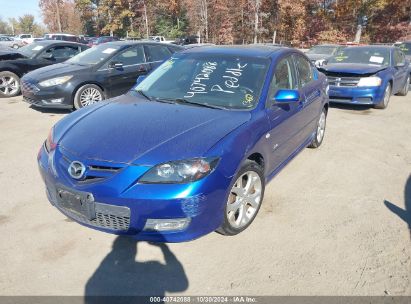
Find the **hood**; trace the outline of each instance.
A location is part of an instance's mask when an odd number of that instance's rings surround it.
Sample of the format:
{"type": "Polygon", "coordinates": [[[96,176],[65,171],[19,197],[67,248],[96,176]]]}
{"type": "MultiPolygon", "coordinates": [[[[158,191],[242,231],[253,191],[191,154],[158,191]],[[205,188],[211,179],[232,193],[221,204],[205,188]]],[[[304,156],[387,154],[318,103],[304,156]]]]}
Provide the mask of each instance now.
{"type": "Polygon", "coordinates": [[[13,50],[8,51],[10,50],[1,49],[0,52],[0,61],[7,60],[13,60],[26,58],[28,57],[26,57],[20,53],[17,52],[13,50]]]}
{"type": "Polygon", "coordinates": [[[387,66],[383,66],[367,64],[347,63],[333,63],[325,65],[318,69],[325,74],[339,73],[344,74],[368,75],[372,75],[378,72],[387,68],[387,66]]]}
{"type": "Polygon", "coordinates": [[[317,60],[324,59],[328,59],[333,56],[332,55],[324,54],[312,54],[306,53],[306,56],[311,60],[315,60],[315,61],[317,60]]]}
{"type": "Polygon", "coordinates": [[[71,64],[63,63],[58,63],[60,64],[55,64],[40,68],[33,71],[27,74],[25,77],[29,78],[38,82],[48,79],[52,78],[66,75],[79,72],[83,70],[89,69],[89,67],[87,66],[83,66],[71,64]]]}
{"type": "Polygon", "coordinates": [[[203,156],[214,145],[221,139],[236,128],[248,121],[252,115],[248,112],[220,110],[187,105],[171,104],[143,100],[138,97],[129,94],[116,98],[116,101],[108,102],[103,106],[91,107],[89,115],[84,112],[63,123],[59,124],[55,134],[60,134],[58,144],[66,151],[80,159],[91,159],[107,161],[118,163],[133,163],[143,165],[153,165],[172,160],[186,159],[203,156]]]}

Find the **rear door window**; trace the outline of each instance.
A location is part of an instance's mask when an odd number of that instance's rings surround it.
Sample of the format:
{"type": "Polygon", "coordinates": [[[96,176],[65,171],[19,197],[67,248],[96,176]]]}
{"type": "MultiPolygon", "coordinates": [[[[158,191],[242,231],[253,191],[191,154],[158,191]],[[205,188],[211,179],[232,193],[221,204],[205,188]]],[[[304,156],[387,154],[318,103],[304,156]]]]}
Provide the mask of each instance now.
{"type": "Polygon", "coordinates": [[[167,47],[158,45],[147,45],[146,48],[148,52],[149,60],[150,61],[154,62],[157,61],[161,61],[165,60],[171,56],[171,52],[170,51],[167,47]]]}
{"type": "Polygon", "coordinates": [[[115,56],[111,61],[114,62],[120,62],[124,65],[122,66],[127,66],[139,64],[144,63],[145,61],[144,51],[142,46],[137,46],[128,49],[121,53],[115,56]]]}
{"type": "Polygon", "coordinates": [[[80,51],[79,47],[71,46],[56,46],[47,50],[46,53],[52,53],[54,58],[57,59],[68,59],[76,55],[81,52],[80,51]]]}

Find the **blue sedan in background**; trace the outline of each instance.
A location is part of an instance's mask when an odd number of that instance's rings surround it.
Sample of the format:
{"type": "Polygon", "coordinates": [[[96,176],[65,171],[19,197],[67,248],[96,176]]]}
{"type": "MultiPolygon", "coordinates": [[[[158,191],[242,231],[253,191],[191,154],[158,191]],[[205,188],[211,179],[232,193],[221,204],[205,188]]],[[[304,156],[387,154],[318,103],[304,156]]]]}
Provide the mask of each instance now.
{"type": "Polygon", "coordinates": [[[327,84],[325,76],[317,71],[304,54],[296,50],[287,48],[253,46],[249,47],[212,47],[194,48],[175,54],[126,95],[92,105],[67,116],[54,126],[38,155],[38,162],[50,202],[67,216],[86,226],[111,233],[131,235],[140,240],[179,242],[197,238],[213,231],[226,235],[235,235],[247,228],[257,215],[263,200],[265,184],[305,147],[318,148],[323,141],[328,107],[327,84]]]}
{"type": "Polygon", "coordinates": [[[386,109],[392,94],[397,94],[402,96],[406,96],[409,89],[411,68],[409,63],[399,48],[387,46],[359,46],[346,48],[337,55],[328,60],[328,64],[318,69],[327,76],[330,87],[329,92],[330,102],[337,103],[365,105],[369,105],[381,109],[386,109]]]}

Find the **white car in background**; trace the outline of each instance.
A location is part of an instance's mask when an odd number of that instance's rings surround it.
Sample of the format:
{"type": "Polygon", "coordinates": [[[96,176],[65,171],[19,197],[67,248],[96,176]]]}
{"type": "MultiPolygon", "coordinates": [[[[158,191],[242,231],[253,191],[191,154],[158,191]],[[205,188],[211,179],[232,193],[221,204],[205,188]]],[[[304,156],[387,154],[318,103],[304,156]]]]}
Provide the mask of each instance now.
{"type": "Polygon", "coordinates": [[[16,49],[20,47],[25,45],[26,44],[22,41],[14,38],[15,37],[4,36],[0,36],[0,46],[2,49],[7,48],[12,48],[16,49]]]}
{"type": "Polygon", "coordinates": [[[20,34],[15,37],[16,40],[19,40],[25,43],[25,44],[29,44],[34,42],[34,38],[33,35],[29,34],[20,34]]]}

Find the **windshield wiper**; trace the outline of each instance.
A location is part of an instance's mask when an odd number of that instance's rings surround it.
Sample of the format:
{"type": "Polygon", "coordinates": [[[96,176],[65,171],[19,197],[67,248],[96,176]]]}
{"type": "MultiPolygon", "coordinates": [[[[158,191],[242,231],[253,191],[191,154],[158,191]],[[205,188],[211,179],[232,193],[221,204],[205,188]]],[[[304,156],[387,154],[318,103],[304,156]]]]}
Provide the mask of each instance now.
{"type": "Polygon", "coordinates": [[[137,92],[148,100],[151,101],[153,100],[141,90],[134,90],[137,92]]]}
{"type": "Polygon", "coordinates": [[[199,103],[187,100],[188,99],[179,98],[175,98],[177,99],[163,99],[165,100],[177,103],[187,104],[204,107],[215,109],[219,109],[222,110],[227,109],[226,107],[214,105],[211,105],[207,103],[199,103]]]}

